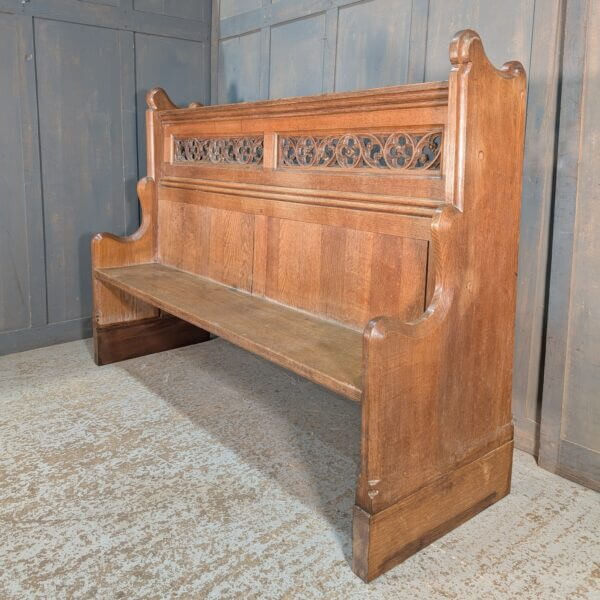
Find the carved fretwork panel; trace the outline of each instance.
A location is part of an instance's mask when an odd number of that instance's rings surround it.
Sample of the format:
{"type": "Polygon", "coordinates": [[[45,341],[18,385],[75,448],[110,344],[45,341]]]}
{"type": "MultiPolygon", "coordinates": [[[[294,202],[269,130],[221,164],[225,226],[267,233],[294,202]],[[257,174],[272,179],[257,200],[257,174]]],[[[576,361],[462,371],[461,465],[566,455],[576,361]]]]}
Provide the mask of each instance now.
{"type": "Polygon", "coordinates": [[[178,163],[185,162],[212,164],[259,165],[263,159],[264,144],[262,136],[245,137],[219,138],[183,138],[174,140],[174,162],[178,163]]]}
{"type": "Polygon", "coordinates": [[[280,136],[279,141],[278,164],[281,167],[350,168],[367,168],[405,170],[409,169],[422,170],[439,170],[441,161],[442,137],[441,129],[422,132],[397,131],[388,133],[347,133],[324,136],[280,136]]]}

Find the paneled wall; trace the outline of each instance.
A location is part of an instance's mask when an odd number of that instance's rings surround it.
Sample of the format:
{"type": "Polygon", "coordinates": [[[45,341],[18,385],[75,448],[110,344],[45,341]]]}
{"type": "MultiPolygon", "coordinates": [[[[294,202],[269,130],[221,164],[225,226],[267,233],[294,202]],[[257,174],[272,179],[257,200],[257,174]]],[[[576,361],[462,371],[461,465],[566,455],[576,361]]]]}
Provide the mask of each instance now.
{"type": "Polygon", "coordinates": [[[528,75],[527,127],[519,274],[519,287],[513,393],[517,445],[531,452],[537,452],[539,430],[547,267],[553,183],[559,57],[563,7],[559,0],[507,0],[501,3],[474,0],[306,0],[216,0],[213,4],[212,55],[212,103],[234,102],[416,82],[447,79],[449,67],[448,44],[456,31],[470,26],[481,34],[490,59],[499,66],[507,60],[518,59],[524,64],[528,75]]]}
{"type": "Polygon", "coordinates": [[[556,193],[549,292],[548,326],[540,443],[540,465],[600,490],[600,172],[599,168],[600,144],[600,106],[598,99],[600,84],[600,1],[568,2],[566,15],[561,100],[561,110],[556,181],[556,193]]]}
{"type": "Polygon", "coordinates": [[[137,229],[139,213],[135,189],[137,179],[145,174],[145,92],[157,84],[168,89],[174,102],[210,101],[210,0],[0,0],[0,202],[0,354],[90,335],[91,300],[89,243],[92,233],[105,230],[121,234],[137,229]]]}

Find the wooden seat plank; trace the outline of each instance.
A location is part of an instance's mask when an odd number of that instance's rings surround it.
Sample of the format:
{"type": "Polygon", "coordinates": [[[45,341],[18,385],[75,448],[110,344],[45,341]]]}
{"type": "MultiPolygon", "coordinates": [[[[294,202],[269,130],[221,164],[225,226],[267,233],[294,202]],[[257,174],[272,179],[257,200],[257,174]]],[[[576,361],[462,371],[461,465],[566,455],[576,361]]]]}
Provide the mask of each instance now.
{"type": "Polygon", "coordinates": [[[97,269],[95,273],[97,278],[139,299],[268,359],[353,400],[361,401],[362,333],[337,323],[319,318],[246,293],[198,276],[162,264],[150,263],[118,268],[97,269]]]}

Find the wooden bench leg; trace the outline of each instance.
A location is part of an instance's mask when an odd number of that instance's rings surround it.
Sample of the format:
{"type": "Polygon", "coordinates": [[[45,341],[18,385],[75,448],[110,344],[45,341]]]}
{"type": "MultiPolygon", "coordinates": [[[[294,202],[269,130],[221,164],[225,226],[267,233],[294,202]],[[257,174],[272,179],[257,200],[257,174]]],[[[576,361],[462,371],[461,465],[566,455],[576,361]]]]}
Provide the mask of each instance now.
{"type": "Polygon", "coordinates": [[[211,337],[209,333],[182,320],[171,316],[162,314],[157,317],[153,317],[106,325],[94,325],[94,354],[96,364],[103,365],[162,351],[206,341],[211,337]]]}
{"type": "Polygon", "coordinates": [[[353,519],[353,571],[367,583],[406,559],[508,494],[510,490],[513,442],[511,441],[490,452],[484,456],[443,476],[393,505],[378,513],[371,515],[355,504],[353,519]]]}

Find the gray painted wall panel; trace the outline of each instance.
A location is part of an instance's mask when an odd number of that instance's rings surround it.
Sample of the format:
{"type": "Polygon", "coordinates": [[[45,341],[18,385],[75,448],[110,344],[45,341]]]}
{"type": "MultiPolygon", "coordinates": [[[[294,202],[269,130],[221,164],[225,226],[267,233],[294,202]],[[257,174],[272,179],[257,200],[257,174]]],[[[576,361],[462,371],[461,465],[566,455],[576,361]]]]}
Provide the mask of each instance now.
{"type": "Polygon", "coordinates": [[[20,98],[21,81],[19,63],[22,58],[19,52],[19,32],[17,18],[12,15],[0,15],[0,107],[0,192],[0,331],[21,329],[30,326],[30,303],[29,292],[26,203],[24,191],[23,146],[21,140],[21,121],[20,98]]]}
{"type": "Polygon", "coordinates": [[[245,35],[225,40],[219,41],[218,96],[218,103],[226,103],[259,100],[260,32],[252,32],[245,35]]]}
{"type": "Polygon", "coordinates": [[[269,97],[274,98],[307,95],[321,92],[323,88],[323,67],[325,24],[325,13],[274,26],[271,31],[270,74],[269,97]]]}
{"type": "Polygon", "coordinates": [[[538,2],[535,7],[528,84],[528,95],[521,221],[516,323],[516,340],[513,373],[513,410],[517,446],[534,454],[538,452],[540,422],[545,319],[546,315],[547,271],[552,210],[551,201],[554,191],[555,143],[558,113],[558,87],[560,63],[562,20],[562,8],[559,2],[538,2]]]}
{"type": "Polygon", "coordinates": [[[338,21],[335,78],[335,91],[344,91],[407,83],[411,19],[411,0],[398,0],[392,11],[388,0],[372,0],[372,1],[343,7],[339,10],[338,21]]]}
{"type": "Polygon", "coordinates": [[[164,9],[164,4],[163,0],[134,0],[133,6],[136,11],[157,13],[158,14],[162,14],[164,9]]]}
{"type": "Polygon", "coordinates": [[[194,0],[165,0],[164,9],[164,14],[179,18],[196,20],[209,22],[210,17],[210,3],[204,1],[194,0]]]}
{"type": "Polygon", "coordinates": [[[136,11],[147,12],[187,19],[199,20],[201,21],[210,19],[210,3],[196,0],[134,0],[134,8],[136,11]]]}
{"type": "Polygon", "coordinates": [[[564,427],[562,433],[565,438],[600,453],[600,173],[598,158],[600,154],[600,105],[597,100],[600,89],[600,42],[597,35],[590,33],[600,31],[600,6],[596,1],[592,15],[592,24],[588,30],[588,42],[583,87],[583,108],[579,154],[577,201],[574,229],[574,239],[571,290],[570,323],[568,340],[569,358],[567,366],[567,378],[564,427]]]}
{"type": "Polygon", "coordinates": [[[146,175],[146,152],[145,97],[147,92],[154,87],[161,87],[165,89],[174,103],[180,105],[185,105],[193,101],[210,104],[210,56],[207,44],[143,34],[135,34],[135,48],[138,137],[138,165],[139,177],[146,175]]]}
{"type": "Polygon", "coordinates": [[[498,67],[508,60],[520,60],[529,73],[531,43],[533,30],[534,0],[505,0],[501,2],[482,2],[478,0],[430,0],[427,39],[425,81],[446,80],[448,77],[448,47],[451,37],[459,30],[467,28],[475,29],[482,37],[488,57],[498,67]]]}
{"type": "Polygon", "coordinates": [[[120,0],[81,0],[81,1],[93,4],[97,4],[117,7],[120,3],[120,0]]]}
{"type": "Polygon", "coordinates": [[[221,0],[220,7],[220,18],[223,19],[239,15],[262,7],[262,0],[245,0],[241,3],[240,0],[221,0]]]}
{"type": "Polygon", "coordinates": [[[48,298],[48,317],[50,323],[79,318],[91,313],[90,263],[89,242],[94,232],[107,230],[121,235],[126,229],[125,209],[123,204],[121,99],[119,37],[115,30],[53,21],[41,20],[36,22],[36,39],[39,98],[40,134],[45,220],[48,298]]]}
{"type": "Polygon", "coordinates": [[[600,304],[598,300],[600,288],[600,175],[597,156],[600,151],[600,106],[597,101],[600,66],[600,4],[595,0],[567,4],[562,75],[561,113],[556,180],[556,197],[548,313],[548,329],[540,442],[540,464],[552,471],[568,476],[600,491],[600,304]]]}
{"type": "MultiPolygon", "coordinates": [[[[90,299],[89,245],[91,234],[103,229],[122,234],[136,229],[139,221],[139,207],[135,190],[138,173],[138,136],[142,143],[142,169],[145,173],[145,126],[143,114],[145,90],[156,85],[164,85],[176,102],[209,101],[209,32],[211,12],[211,0],[161,0],[156,12],[133,10],[133,0],[47,0],[22,4],[19,0],[0,0],[0,98],[3,108],[0,121],[0,355],[90,335],[90,299]]],[[[138,9],[144,0],[136,0],[138,9]]],[[[152,9],[150,0],[144,8],[152,9]]]]}

